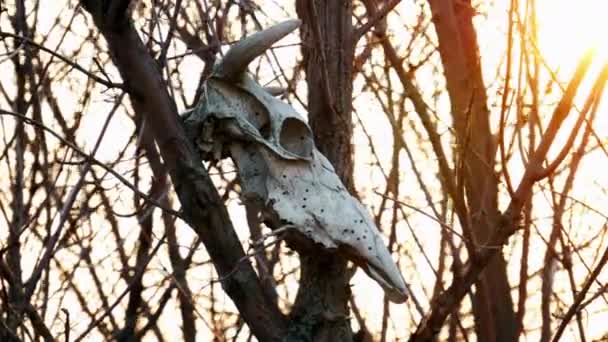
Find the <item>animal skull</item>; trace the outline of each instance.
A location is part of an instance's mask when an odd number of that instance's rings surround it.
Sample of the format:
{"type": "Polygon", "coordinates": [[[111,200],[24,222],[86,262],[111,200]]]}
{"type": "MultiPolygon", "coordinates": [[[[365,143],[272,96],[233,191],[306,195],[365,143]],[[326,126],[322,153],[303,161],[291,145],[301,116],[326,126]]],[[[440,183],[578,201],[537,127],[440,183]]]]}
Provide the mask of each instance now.
{"type": "Polygon", "coordinates": [[[346,190],[329,162],[315,147],[310,128],[303,118],[288,104],[277,99],[246,74],[248,64],[277,41],[298,27],[300,22],[296,20],[291,20],[252,35],[234,45],[219,64],[214,67],[214,72],[206,84],[205,93],[200,103],[183,118],[186,127],[196,132],[196,143],[206,158],[219,159],[227,155],[231,157],[237,166],[242,190],[242,200],[260,211],[263,217],[270,227],[288,226],[326,248],[345,250],[349,258],[362,268],[384,288],[390,300],[400,303],[407,299],[406,285],[367,210],[346,190]]]}

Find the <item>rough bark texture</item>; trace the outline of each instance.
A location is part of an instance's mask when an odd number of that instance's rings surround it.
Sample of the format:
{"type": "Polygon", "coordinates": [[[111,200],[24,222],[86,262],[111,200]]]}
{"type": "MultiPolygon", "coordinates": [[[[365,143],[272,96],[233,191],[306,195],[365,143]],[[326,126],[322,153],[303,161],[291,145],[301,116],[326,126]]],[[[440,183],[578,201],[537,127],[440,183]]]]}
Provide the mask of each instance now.
{"type": "Polygon", "coordinates": [[[352,2],[336,0],[321,1],[297,0],[297,12],[303,23],[301,27],[302,45],[302,50],[306,72],[308,91],[308,106],[309,122],[313,131],[315,143],[319,150],[329,159],[344,184],[353,192],[352,182],[353,164],[353,147],[351,141],[353,131],[352,120],[352,67],[354,55],[353,49],[352,2]]]}
{"type": "MultiPolygon", "coordinates": [[[[316,146],[329,159],[342,181],[352,193],[352,121],[351,117],[352,95],[352,72],[353,50],[352,5],[351,1],[335,0],[296,0],[297,12],[303,23],[301,27],[302,46],[308,89],[309,121],[313,131],[316,146]]],[[[346,261],[343,257],[323,250],[316,246],[311,249],[300,251],[302,273],[299,290],[291,316],[290,333],[289,338],[312,341],[353,341],[349,318],[348,300],[351,296],[346,261]]]]}
{"type": "Polygon", "coordinates": [[[175,105],[169,95],[156,63],[145,47],[132,24],[127,12],[128,1],[82,1],[83,6],[92,16],[96,25],[106,39],[112,58],[128,88],[130,97],[136,111],[146,114],[149,127],[155,139],[182,206],[185,219],[202,240],[219,274],[223,288],[233,301],[255,336],[261,341],[279,341],[284,334],[286,324],[285,319],[272,300],[265,295],[258,278],[244,252],[224,206],[200,159],[194,151],[180,122],[175,105]]]}
{"type": "MultiPolygon", "coordinates": [[[[11,206],[12,214],[10,226],[8,230],[8,243],[6,249],[6,266],[12,272],[7,279],[12,279],[9,283],[8,290],[1,298],[0,319],[7,323],[0,325],[0,341],[16,341],[20,339],[12,333],[17,331],[17,327],[22,323],[25,303],[24,292],[24,285],[21,261],[21,244],[20,239],[21,231],[27,219],[24,207],[25,179],[25,168],[24,151],[27,142],[23,120],[18,120],[15,129],[15,157],[15,171],[13,186],[10,190],[13,195],[11,206]]],[[[27,109],[27,94],[28,82],[32,86],[32,67],[31,63],[32,55],[31,50],[26,47],[23,59],[16,53],[12,58],[15,70],[17,91],[14,103],[15,109],[20,113],[25,113],[27,109]]],[[[31,34],[26,21],[26,12],[25,1],[16,1],[16,13],[12,24],[16,33],[27,37],[31,34]]],[[[0,254],[0,263],[3,257],[4,250],[0,254]]]]}
{"type": "MultiPolygon", "coordinates": [[[[448,91],[450,98],[456,136],[457,148],[456,155],[459,178],[463,180],[472,233],[478,246],[486,244],[492,232],[487,227],[495,227],[498,216],[497,193],[498,195],[497,178],[494,169],[496,145],[490,129],[485,86],[483,81],[476,35],[472,20],[474,13],[470,1],[451,1],[429,0],[433,16],[433,21],[439,41],[439,50],[443,65],[448,91]]],[[[516,322],[506,269],[506,264],[502,253],[497,253],[476,283],[473,304],[476,333],[480,341],[511,341],[515,339],[516,329],[516,322]]]]}

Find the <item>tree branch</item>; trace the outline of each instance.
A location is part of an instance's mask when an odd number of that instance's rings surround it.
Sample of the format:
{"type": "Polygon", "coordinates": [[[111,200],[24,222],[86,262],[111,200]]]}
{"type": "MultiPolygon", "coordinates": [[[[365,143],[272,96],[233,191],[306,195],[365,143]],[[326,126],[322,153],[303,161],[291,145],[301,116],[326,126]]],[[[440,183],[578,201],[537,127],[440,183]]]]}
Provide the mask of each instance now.
{"type": "Polygon", "coordinates": [[[458,305],[493,257],[500,251],[502,247],[517,230],[519,226],[520,217],[524,206],[529,198],[534,184],[539,180],[538,176],[540,168],[546,157],[549,149],[560,127],[571,108],[573,100],[592,59],[592,55],[588,53],[582,59],[569,83],[566,91],[554,112],[549,126],[545,132],[538,147],[528,165],[505,213],[501,215],[494,227],[486,227],[490,231],[494,232],[484,247],[477,249],[476,257],[469,260],[461,274],[454,274],[454,278],[449,288],[436,298],[431,304],[430,312],[420,323],[415,333],[410,337],[410,341],[430,341],[439,333],[445,320],[450,313],[454,312],[458,305]]]}
{"type": "Polygon", "coordinates": [[[185,219],[203,241],[220,277],[223,288],[230,297],[256,337],[262,341],[278,341],[284,334],[286,323],[285,318],[279,310],[265,294],[258,278],[250,262],[239,262],[245,255],[241,244],[235,232],[227,211],[201,161],[190,142],[178,116],[175,104],[169,95],[157,64],[146,49],[126,12],[124,1],[107,0],[100,8],[89,1],[81,2],[92,15],[94,22],[107,41],[112,58],[126,84],[134,109],[148,118],[149,127],[158,145],[182,206],[185,219]],[[112,12],[111,17],[104,13],[103,8],[123,8],[122,13],[112,12]]]}

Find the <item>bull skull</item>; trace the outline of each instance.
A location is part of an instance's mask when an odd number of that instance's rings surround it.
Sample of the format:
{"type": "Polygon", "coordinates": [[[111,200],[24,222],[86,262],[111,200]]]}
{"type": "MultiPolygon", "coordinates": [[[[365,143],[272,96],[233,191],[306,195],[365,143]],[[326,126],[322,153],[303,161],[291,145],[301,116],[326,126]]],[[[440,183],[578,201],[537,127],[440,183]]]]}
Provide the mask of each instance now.
{"type": "Polygon", "coordinates": [[[346,252],[348,258],[364,269],[366,273],[380,284],[393,302],[404,302],[407,298],[406,285],[399,270],[395,264],[368,212],[344,187],[328,160],[316,149],[308,123],[289,105],[277,99],[247,75],[247,65],[276,42],[299,26],[299,20],[290,20],[255,34],[235,44],[215,67],[212,75],[206,84],[205,93],[200,103],[184,117],[184,123],[191,132],[194,126],[196,144],[207,159],[218,159],[224,156],[230,156],[237,166],[242,190],[242,200],[260,211],[265,222],[272,228],[283,226],[290,227],[309,239],[329,249],[338,249],[346,252]]]}

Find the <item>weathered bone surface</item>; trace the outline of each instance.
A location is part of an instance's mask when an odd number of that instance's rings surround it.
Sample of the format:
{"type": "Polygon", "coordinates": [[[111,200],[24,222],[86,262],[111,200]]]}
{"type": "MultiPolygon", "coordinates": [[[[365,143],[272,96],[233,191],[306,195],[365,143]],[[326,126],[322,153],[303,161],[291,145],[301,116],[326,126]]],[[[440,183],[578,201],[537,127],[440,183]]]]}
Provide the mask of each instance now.
{"type": "Polygon", "coordinates": [[[288,226],[325,247],[342,251],[382,286],[391,301],[400,302],[407,300],[407,290],[401,274],[394,262],[368,212],[344,187],[328,160],[316,149],[308,123],[289,105],[277,99],[246,74],[246,67],[249,62],[298,26],[300,22],[292,20],[272,27],[238,43],[227,54],[206,84],[206,91],[200,104],[185,117],[185,125],[198,128],[197,145],[207,158],[218,159],[229,155],[237,165],[242,191],[242,199],[259,210],[271,227],[288,226]]]}

